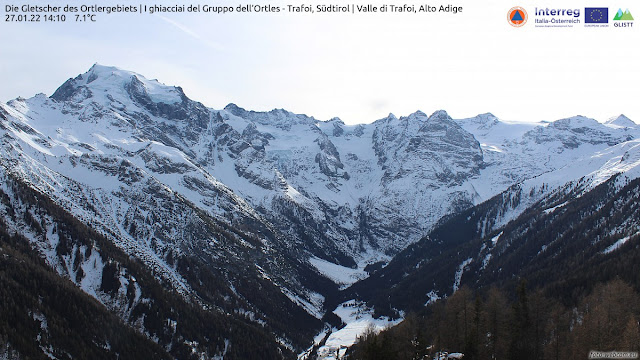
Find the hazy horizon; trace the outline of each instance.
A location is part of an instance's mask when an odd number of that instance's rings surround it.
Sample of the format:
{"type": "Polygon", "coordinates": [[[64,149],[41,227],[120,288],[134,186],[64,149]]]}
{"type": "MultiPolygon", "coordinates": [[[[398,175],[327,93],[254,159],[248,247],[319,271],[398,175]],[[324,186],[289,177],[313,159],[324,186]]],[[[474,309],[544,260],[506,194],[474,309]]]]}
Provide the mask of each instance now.
{"type": "MultiPolygon", "coordinates": [[[[529,23],[521,28],[511,27],[506,20],[507,11],[517,4],[507,1],[477,2],[462,0],[453,4],[464,8],[459,14],[290,14],[237,13],[221,15],[185,13],[99,15],[95,23],[2,23],[0,37],[5,45],[0,76],[5,86],[0,89],[0,99],[4,102],[19,96],[30,97],[41,92],[49,95],[67,79],[85,71],[95,62],[136,72],[169,85],[181,86],[187,95],[209,107],[219,109],[232,102],[253,111],[280,108],[325,120],[338,116],[347,124],[369,123],[390,114],[405,115],[421,109],[426,114],[444,108],[453,118],[465,118],[490,112],[502,119],[527,122],[556,120],[580,114],[601,121],[622,114],[640,123],[640,107],[637,98],[640,75],[640,48],[628,45],[640,42],[640,31],[636,28],[587,28],[582,23],[572,28],[535,28],[533,22],[534,8],[529,6],[529,23]]],[[[584,9],[585,3],[571,0],[563,7],[584,9]]],[[[612,7],[609,12],[612,16],[618,10],[612,7]]],[[[56,0],[51,4],[65,4],[56,0]]],[[[110,0],[100,4],[116,3],[110,0]]]]}

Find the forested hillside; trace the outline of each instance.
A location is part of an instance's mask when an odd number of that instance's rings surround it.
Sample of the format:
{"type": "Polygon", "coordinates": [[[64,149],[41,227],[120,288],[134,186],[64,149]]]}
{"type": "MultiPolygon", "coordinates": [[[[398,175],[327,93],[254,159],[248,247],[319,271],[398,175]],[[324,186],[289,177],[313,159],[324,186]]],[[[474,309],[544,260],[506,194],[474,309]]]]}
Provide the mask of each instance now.
{"type": "Polygon", "coordinates": [[[465,286],[448,298],[437,302],[423,310],[409,315],[401,324],[377,334],[370,329],[348,353],[347,359],[431,359],[439,353],[464,353],[464,359],[511,359],[515,360],[568,359],[586,359],[591,350],[604,351],[640,351],[640,295],[636,288],[621,280],[616,279],[603,283],[597,283],[590,292],[580,296],[575,302],[566,303],[540,288],[529,292],[524,279],[516,288],[504,289],[493,287],[479,291],[474,291],[465,286]]]}
{"type": "Polygon", "coordinates": [[[412,359],[441,352],[462,352],[466,359],[585,359],[590,350],[639,351],[640,341],[640,181],[615,177],[591,190],[584,188],[584,182],[576,183],[544,199],[505,226],[483,236],[476,224],[500,202],[496,200],[462,213],[444,222],[426,238],[400,255],[387,267],[345,292],[357,293],[361,288],[373,290],[378,283],[378,292],[366,292],[377,309],[407,310],[411,312],[401,324],[379,334],[369,330],[349,353],[352,359],[412,359]]]}

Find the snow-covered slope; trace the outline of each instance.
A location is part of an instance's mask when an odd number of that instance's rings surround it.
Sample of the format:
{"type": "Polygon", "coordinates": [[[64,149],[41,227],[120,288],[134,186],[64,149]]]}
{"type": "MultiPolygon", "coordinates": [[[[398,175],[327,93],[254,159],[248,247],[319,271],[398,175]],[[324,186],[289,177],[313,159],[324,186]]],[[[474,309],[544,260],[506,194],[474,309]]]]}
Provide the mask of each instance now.
{"type": "MultiPolygon", "coordinates": [[[[179,88],[168,88],[134,74],[113,68],[94,66],[89,72],[67,82],[50,98],[40,94],[30,99],[16,99],[0,107],[0,170],[4,176],[27,184],[106,237],[129,255],[139,260],[156,276],[188,299],[197,299],[203,307],[225,309],[260,326],[275,325],[274,332],[291,350],[306,345],[307,338],[320,324],[323,295],[337,287],[307,264],[291,257],[283,248],[286,241],[251,205],[213,177],[197,160],[194,150],[204,130],[214,121],[211,111],[200,104],[187,99],[179,88]],[[305,322],[304,328],[295,328],[305,322]]],[[[52,234],[34,240],[50,265],[57,269],[62,276],[74,278],[56,256],[59,245],[52,234]]],[[[104,269],[95,270],[94,281],[86,276],[78,285],[102,302],[95,288],[104,269]]],[[[100,265],[100,261],[89,259],[90,263],[100,265]]]]}
{"type": "Polygon", "coordinates": [[[199,257],[218,266],[231,266],[221,259],[248,256],[256,273],[272,282],[290,299],[318,318],[322,312],[322,300],[338,287],[319,286],[309,278],[324,276],[345,285],[369,263],[386,260],[427,234],[442,218],[481,203],[506,190],[518,199],[492,222],[501,225],[544,196],[587,175],[594,185],[621,171],[636,178],[638,125],[621,115],[604,124],[582,116],[531,124],[502,121],[490,113],[456,121],[442,110],[429,116],[419,111],[404,117],[388,116],[368,124],[347,125],[337,118],[324,121],[279,109],[266,112],[248,111],[232,103],[217,111],[187,98],[182,90],[119,68],[95,65],[89,71],[65,82],[50,98],[41,94],[29,99],[18,98],[0,106],[0,160],[3,170],[27,183],[106,236],[126,252],[138,258],[182,292],[192,293],[192,285],[170,260],[176,256],[199,257]],[[207,227],[210,220],[220,228],[234,229],[239,233],[223,240],[207,227]]]}
{"type": "MultiPolygon", "coordinates": [[[[185,276],[184,281],[194,285],[192,291],[179,294],[161,271],[117,248],[112,241],[81,222],[50,199],[32,188],[4,168],[0,168],[0,251],[3,305],[4,314],[0,319],[9,321],[3,328],[3,347],[14,348],[19,354],[8,358],[22,358],[34,353],[30,348],[40,349],[49,358],[69,357],[72,353],[81,358],[117,358],[119,353],[151,358],[190,358],[186,354],[199,358],[292,358],[292,346],[279,344],[277,337],[293,339],[290,344],[306,345],[306,339],[302,342],[273,321],[264,321],[272,311],[263,313],[250,301],[242,296],[248,288],[237,275],[228,277],[229,283],[220,280],[224,277],[213,272],[196,259],[173,256],[171,262],[174,275],[185,276]],[[38,333],[16,324],[10,313],[21,317],[19,324],[30,324],[32,314],[37,313],[41,323],[38,333]],[[155,345],[157,354],[142,355],[136,347],[155,345]],[[197,281],[193,281],[192,275],[184,267],[197,267],[197,281]],[[125,336],[126,349],[113,338],[125,336]],[[92,355],[94,344],[105,356],[92,355]],[[76,294],[83,291],[83,300],[79,301],[76,294]],[[119,327],[128,329],[113,330],[114,323],[119,327]],[[247,338],[251,338],[251,346],[247,346],[247,338]],[[47,328],[47,318],[51,327],[47,328]]],[[[295,315],[296,305],[286,303],[286,299],[271,299],[286,307],[295,315]]],[[[273,291],[272,285],[266,279],[259,286],[263,292],[273,291]]],[[[306,329],[314,329],[313,318],[307,316],[306,329]]],[[[250,269],[241,276],[250,280],[252,275],[250,269]]],[[[232,267],[240,261],[229,260],[232,267]]],[[[227,236],[222,233],[218,233],[221,240],[227,236]]]]}
{"type": "MultiPolygon", "coordinates": [[[[303,115],[295,115],[280,109],[264,113],[243,110],[232,103],[220,115],[245,141],[244,149],[236,154],[231,147],[217,147],[222,154],[234,153],[233,161],[219,161],[211,172],[222,174],[218,178],[259,209],[261,213],[290,238],[303,241],[301,245],[319,257],[348,265],[341,256],[335,256],[334,248],[359,262],[394,254],[427,233],[440,218],[480,203],[516,184],[588,159],[616,144],[621,144],[638,137],[638,129],[610,126],[579,116],[548,123],[529,124],[502,122],[489,113],[471,119],[453,120],[442,110],[428,116],[421,112],[398,118],[393,115],[370,124],[347,126],[338,119],[319,121],[303,115]]],[[[587,173],[578,171],[564,181],[560,180],[553,185],[558,186],[587,173]]]]}
{"type": "Polygon", "coordinates": [[[604,123],[612,127],[633,128],[637,127],[638,125],[633,121],[627,117],[623,114],[621,114],[613,117],[609,119],[604,123]]]}
{"type": "Polygon", "coordinates": [[[38,186],[46,188],[61,201],[74,203],[79,216],[96,220],[93,214],[82,213],[82,203],[96,207],[105,227],[122,231],[125,218],[135,218],[127,192],[141,184],[154,184],[157,188],[183,198],[218,218],[260,224],[288,240],[281,243],[304,259],[312,255],[347,267],[387,258],[419,239],[442,217],[483,202],[513,185],[586,159],[614,145],[637,138],[640,130],[622,115],[604,124],[579,116],[548,123],[526,124],[501,121],[490,113],[467,119],[453,120],[442,110],[429,116],[419,111],[405,117],[389,116],[369,124],[350,126],[335,118],[325,122],[279,109],[268,112],[248,111],[232,103],[222,110],[212,110],[187,98],[181,88],[169,86],[117,68],[95,65],[86,73],[66,82],[49,98],[41,94],[29,99],[15,99],[2,107],[5,140],[6,158],[21,158],[20,167],[28,163],[32,170],[20,170],[38,186]],[[40,180],[58,174],[92,192],[107,192],[109,201],[71,201],[65,182],[40,180]],[[125,198],[126,206],[117,202],[125,198]]]}

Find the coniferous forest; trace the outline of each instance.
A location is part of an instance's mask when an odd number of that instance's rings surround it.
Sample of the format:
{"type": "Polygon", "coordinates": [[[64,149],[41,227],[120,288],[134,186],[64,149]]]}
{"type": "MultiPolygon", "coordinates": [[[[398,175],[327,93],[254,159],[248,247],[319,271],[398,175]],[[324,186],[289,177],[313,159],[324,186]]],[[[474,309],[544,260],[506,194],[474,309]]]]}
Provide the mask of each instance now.
{"type": "Polygon", "coordinates": [[[366,331],[348,353],[347,359],[432,359],[439,353],[464,353],[464,359],[499,359],[532,360],[587,359],[591,350],[640,352],[640,293],[622,280],[616,279],[605,283],[598,283],[590,293],[580,298],[578,302],[568,304],[547,294],[541,289],[529,291],[523,279],[515,289],[503,289],[492,287],[485,291],[473,291],[464,286],[447,299],[438,301],[419,312],[409,314],[401,324],[378,333],[371,328],[366,331]]]}
{"type": "MultiPolygon", "coordinates": [[[[414,359],[431,358],[441,352],[462,352],[465,359],[586,359],[590,351],[640,351],[640,247],[637,234],[640,190],[640,181],[636,179],[619,188],[615,178],[576,198],[571,192],[538,204],[503,228],[499,236],[490,235],[480,236],[476,223],[487,211],[473,210],[447,220],[427,238],[366,281],[374,282],[378,291],[371,296],[371,303],[392,313],[397,305],[410,311],[403,322],[378,334],[370,328],[349,352],[350,359],[414,359]],[[426,289],[443,278],[442,274],[453,273],[457,265],[467,258],[474,259],[461,279],[462,285],[458,290],[424,307],[426,289]],[[490,258],[484,251],[499,237],[495,245],[500,257],[490,258]],[[561,211],[544,211],[562,203],[561,211]],[[450,247],[440,251],[441,244],[446,244],[450,247]],[[621,237],[627,240],[619,246],[621,237]],[[461,245],[452,247],[458,240],[461,245]]],[[[450,283],[445,282],[439,288],[441,294],[451,291],[450,283]]],[[[362,284],[358,284],[350,291],[357,292],[362,284]]]]}

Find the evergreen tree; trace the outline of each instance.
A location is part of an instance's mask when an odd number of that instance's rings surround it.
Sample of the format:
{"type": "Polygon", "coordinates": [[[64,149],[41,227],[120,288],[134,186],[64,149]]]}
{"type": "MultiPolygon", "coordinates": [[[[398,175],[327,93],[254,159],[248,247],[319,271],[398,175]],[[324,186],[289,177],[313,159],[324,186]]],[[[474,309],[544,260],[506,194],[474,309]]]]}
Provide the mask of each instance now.
{"type": "Polygon", "coordinates": [[[492,287],[489,291],[487,298],[487,303],[485,307],[485,316],[487,320],[487,337],[488,359],[502,359],[506,358],[507,340],[508,336],[506,327],[507,321],[507,314],[508,302],[502,291],[501,291],[496,287],[492,287]]]}
{"type": "Polygon", "coordinates": [[[511,334],[511,340],[509,348],[509,359],[518,360],[526,360],[533,359],[533,348],[531,342],[531,329],[532,331],[526,287],[526,280],[523,279],[519,284],[517,290],[517,298],[512,307],[511,334]]]}

